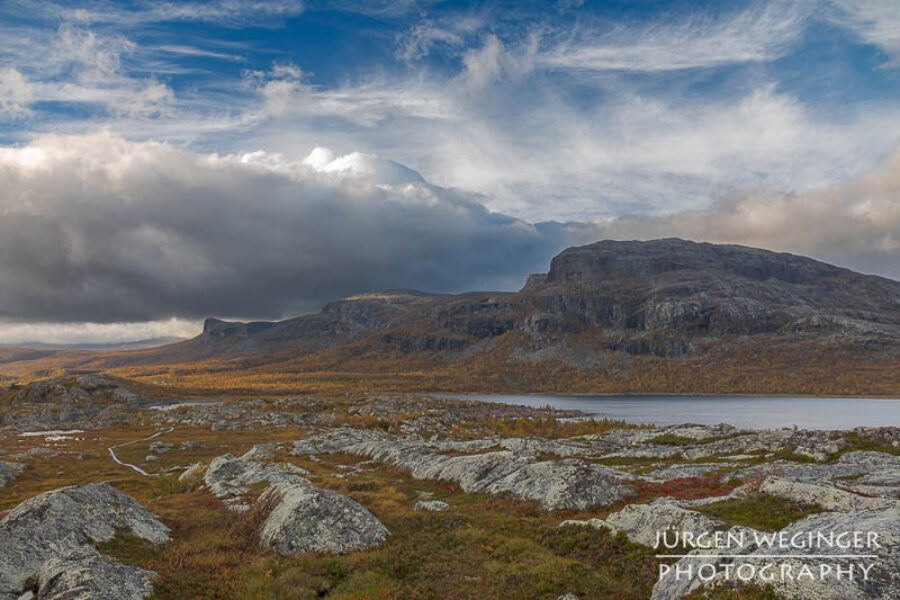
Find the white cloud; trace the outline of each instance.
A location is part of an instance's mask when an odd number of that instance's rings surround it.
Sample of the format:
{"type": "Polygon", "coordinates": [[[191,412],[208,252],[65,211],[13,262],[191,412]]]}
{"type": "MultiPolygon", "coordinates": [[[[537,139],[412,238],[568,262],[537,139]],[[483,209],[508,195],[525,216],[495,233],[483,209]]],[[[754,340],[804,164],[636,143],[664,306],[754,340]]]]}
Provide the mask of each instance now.
{"type": "Polygon", "coordinates": [[[664,217],[632,218],[613,218],[603,222],[601,234],[621,238],[654,238],[674,235],[696,240],[727,243],[737,243],[779,251],[787,251],[810,256],[861,271],[900,279],[900,153],[900,148],[881,165],[857,178],[847,182],[799,193],[780,194],[769,191],[750,192],[722,198],[709,207],[701,210],[683,212],[664,217]]]}
{"type": "Polygon", "coordinates": [[[642,71],[647,72],[709,67],[734,63],[768,61],[779,57],[785,53],[803,31],[807,16],[795,3],[773,2],[759,7],[752,7],[722,20],[697,17],[673,23],[664,22],[649,26],[611,26],[605,31],[593,28],[575,33],[538,54],[537,61],[541,66],[553,69],[642,71]]]}
{"type": "Polygon", "coordinates": [[[900,66],[900,4],[894,0],[831,0],[838,10],[832,17],[833,21],[840,25],[853,29],[864,41],[881,47],[892,59],[889,66],[894,67],[900,66]]]}
{"type": "Polygon", "coordinates": [[[30,39],[5,38],[0,44],[0,55],[8,55],[19,68],[0,70],[0,110],[20,116],[27,113],[28,105],[40,102],[49,102],[90,105],[98,107],[110,117],[141,120],[153,117],[174,116],[173,108],[177,102],[174,92],[168,84],[152,78],[131,75],[123,65],[123,59],[140,52],[138,45],[119,34],[102,34],[65,23],[56,31],[30,39]]]}
{"type": "Polygon", "coordinates": [[[604,100],[585,105],[573,104],[540,77],[497,75],[497,62],[479,59],[471,77],[465,70],[466,85],[447,85],[440,80],[385,81],[326,91],[309,88],[293,96],[281,116],[259,128],[254,143],[289,153],[301,152],[325,139],[330,145],[389,156],[424,174],[434,183],[483,194],[490,208],[530,220],[591,218],[614,214],[674,212],[706,205],[715,194],[744,187],[801,190],[830,184],[857,175],[889,154],[895,146],[900,128],[900,111],[889,105],[872,105],[859,114],[836,122],[766,82],[744,93],[721,99],[698,98],[693,101],[646,95],[623,85],[598,90],[604,100]],[[499,77],[492,86],[484,81],[499,77]]]}
{"type": "Polygon", "coordinates": [[[463,42],[462,37],[456,32],[437,26],[431,20],[427,20],[414,26],[409,30],[397,38],[398,49],[397,53],[400,58],[409,61],[416,60],[428,55],[436,45],[457,46],[463,42]]]}
{"type": "Polygon", "coordinates": [[[188,21],[214,23],[227,26],[254,25],[265,25],[275,20],[297,16],[303,12],[303,3],[299,0],[188,0],[177,2],[159,1],[139,3],[137,9],[122,3],[117,4],[99,0],[83,2],[75,8],[69,3],[62,3],[44,0],[19,0],[10,8],[24,14],[49,20],[62,20],[90,26],[100,24],[132,27],[144,24],[178,21],[188,21]]]}
{"type": "Polygon", "coordinates": [[[20,72],[14,68],[1,68],[0,73],[0,115],[13,118],[26,117],[30,112],[28,107],[33,97],[33,87],[20,72]]]}
{"type": "Polygon", "coordinates": [[[166,338],[189,338],[198,335],[203,325],[198,321],[174,319],[131,323],[87,323],[83,322],[63,323],[25,323],[0,321],[0,345],[17,345],[35,343],[58,345],[91,344],[113,344],[136,341],[166,338]]]}

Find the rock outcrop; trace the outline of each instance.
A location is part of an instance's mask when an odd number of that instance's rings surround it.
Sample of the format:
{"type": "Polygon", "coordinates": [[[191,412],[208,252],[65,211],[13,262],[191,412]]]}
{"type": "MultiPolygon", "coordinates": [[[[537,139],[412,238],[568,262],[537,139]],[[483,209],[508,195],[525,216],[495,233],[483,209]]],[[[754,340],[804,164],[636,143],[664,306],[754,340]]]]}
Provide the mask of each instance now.
{"type": "Polygon", "coordinates": [[[260,529],[261,546],[284,555],[292,556],[300,553],[319,553],[342,554],[349,552],[367,550],[384,542],[389,532],[371,512],[349,498],[337,493],[302,484],[279,483],[271,486],[264,492],[259,501],[265,503],[272,501],[277,502],[260,529]]]}
{"type": "Polygon", "coordinates": [[[127,600],[147,597],[151,590],[149,584],[152,574],[137,568],[113,563],[101,557],[92,549],[92,544],[111,540],[119,530],[127,530],[132,534],[153,544],[161,544],[169,540],[169,530],[133,499],[105,483],[65,487],[38,495],[18,505],[0,521],[0,600],[15,600],[37,581],[40,598],[113,598],[127,600]],[[101,589],[96,595],[84,595],[83,590],[101,589]]]}
{"type": "Polygon", "coordinates": [[[152,581],[155,573],[138,568],[125,565],[104,557],[91,546],[82,546],[62,556],[52,558],[43,564],[38,574],[37,585],[40,600],[123,600],[144,598],[153,593],[152,581]]]}
{"type": "Polygon", "coordinates": [[[609,515],[606,520],[594,519],[587,521],[566,520],[560,525],[584,525],[597,528],[606,527],[615,532],[622,532],[633,542],[652,547],[657,544],[657,536],[665,532],[690,532],[696,536],[707,535],[723,526],[722,522],[697,512],[683,508],[674,503],[665,501],[659,501],[649,504],[631,504],[616,512],[609,515]]]}
{"type": "MultiPolygon", "coordinates": [[[[212,460],[204,475],[204,481],[209,490],[233,510],[245,510],[250,507],[244,500],[244,496],[249,490],[249,486],[262,483],[307,483],[306,471],[289,463],[274,463],[258,458],[260,451],[255,447],[240,457],[236,457],[230,454],[223,455],[212,460]]],[[[199,466],[195,472],[199,472],[199,466]]]]}
{"type": "Polygon", "coordinates": [[[552,461],[538,461],[532,456],[505,450],[458,456],[450,456],[440,453],[421,440],[408,439],[392,440],[369,432],[343,428],[295,442],[292,453],[296,455],[314,454],[324,452],[343,452],[368,457],[379,462],[407,470],[416,479],[447,480],[457,482],[464,491],[497,494],[508,494],[519,499],[536,502],[545,510],[568,509],[582,509],[611,504],[629,496],[630,490],[621,482],[627,477],[616,469],[572,459],[552,461]]]}
{"type": "Polygon", "coordinates": [[[891,600],[900,597],[900,579],[896,576],[900,569],[900,510],[892,509],[818,513],[799,520],[778,532],[778,538],[807,540],[811,536],[862,532],[862,545],[850,548],[822,543],[799,545],[760,542],[766,534],[745,530],[745,546],[693,551],[704,556],[724,555],[721,559],[685,557],[671,568],[693,573],[693,577],[662,577],[653,589],[652,600],[678,600],[692,591],[704,586],[734,585],[736,577],[726,582],[724,566],[730,565],[732,569],[742,568],[746,576],[745,582],[771,586],[776,592],[794,600],[891,600]],[[700,565],[711,565],[716,568],[707,567],[715,576],[703,582],[698,575],[700,565]],[[869,533],[877,533],[877,543],[869,544],[869,533]],[[808,576],[799,575],[805,567],[810,570],[808,576]],[[763,570],[766,565],[774,565],[767,571],[763,570]],[[787,578],[780,575],[785,572],[790,574],[787,578]],[[838,569],[845,574],[839,578],[838,569]]]}

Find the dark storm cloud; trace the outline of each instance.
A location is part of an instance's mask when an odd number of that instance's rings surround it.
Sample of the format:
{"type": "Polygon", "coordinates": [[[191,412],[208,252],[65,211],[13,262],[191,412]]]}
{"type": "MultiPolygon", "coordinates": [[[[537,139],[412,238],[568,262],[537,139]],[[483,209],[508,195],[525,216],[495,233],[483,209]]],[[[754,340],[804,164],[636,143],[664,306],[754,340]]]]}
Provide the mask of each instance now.
{"type": "Polygon", "coordinates": [[[156,143],[137,143],[104,135],[44,137],[25,147],[0,150],[0,322],[147,322],[175,317],[189,320],[211,315],[248,318],[275,318],[317,309],[323,302],[363,291],[402,287],[434,291],[519,288],[528,273],[546,270],[551,257],[562,248],[606,238],[644,239],[674,235],[691,239],[744,244],[805,254],[868,272],[900,277],[900,155],[853,182],[800,194],[748,194],[715,202],[709,208],[665,217],[629,217],[582,223],[530,223],[486,210],[473,196],[429,185],[418,174],[390,161],[356,153],[338,157],[318,148],[302,162],[260,152],[237,156],[199,155],[156,143]]]}
{"type": "Polygon", "coordinates": [[[532,224],[491,212],[465,195],[427,185],[413,172],[388,161],[356,154],[336,158],[319,149],[303,164],[264,154],[222,157],[191,154],[161,144],[133,143],[106,135],[80,137],[46,137],[25,148],[3,150],[0,159],[0,318],[33,321],[143,321],[170,317],[195,318],[210,315],[271,318],[318,308],[324,301],[363,291],[402,286],[446,292],[467,288],[517,288],[529,271],[546,268],[549,258],[562,247],[593,239],[590,225],[532,224]]]}

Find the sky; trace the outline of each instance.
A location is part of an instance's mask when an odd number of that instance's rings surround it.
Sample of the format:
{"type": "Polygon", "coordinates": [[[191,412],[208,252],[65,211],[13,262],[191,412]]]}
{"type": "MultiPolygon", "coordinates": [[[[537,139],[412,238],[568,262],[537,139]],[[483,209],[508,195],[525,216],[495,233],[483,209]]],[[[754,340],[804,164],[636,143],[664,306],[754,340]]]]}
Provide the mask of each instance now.
{"type": "Polygon", "coordinates": [[[360,292],[401,287],[448,293],[474,289],[514,290],[565,247],[606,239],[646,239],[671,236],[795,252],[868,273],[900,279],[900,7],[896,0],[664,1],[454,2],[310,0],[167,2],[1,0],[0,5],[0,343],[99,343],[196,334],[204,317],[278,319],[318,310],[325,302],[360,292]]]}

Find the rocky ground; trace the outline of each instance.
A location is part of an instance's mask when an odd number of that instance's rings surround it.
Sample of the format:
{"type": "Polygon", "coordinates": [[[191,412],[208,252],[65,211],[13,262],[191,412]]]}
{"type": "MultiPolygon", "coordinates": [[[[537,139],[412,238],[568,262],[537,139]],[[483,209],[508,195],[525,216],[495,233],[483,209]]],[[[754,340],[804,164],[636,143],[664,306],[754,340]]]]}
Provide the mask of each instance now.
{"type": "Polygon", "coordinates": [[[174,397],[162,389],[96,376],[81,376],[8,389],[0,397],[0,600],[27,598],[475,598],[714,598],[887,599],[900,597],[900,428],[861,428],[850,431],[739,430],[727,425],[641,428],[619,423],[578,419],[574,413],[424,396],[369,394],[290,398],[174,397]],[[877,532],[877,548],[772,548],[765,535],[793,536],[813,532],[877,532]],[[659,532],[742,538],[742,545],[708,549],[656,547],[659,532]],[[830,577],[767,579],[763,566],[773,561],[795,572],[827,564],[830,577]],[[865,579],[833,575],[867,566],[865,579]],[[748,577],[735,579],[727,573],[742,566],[748,577]]]}

